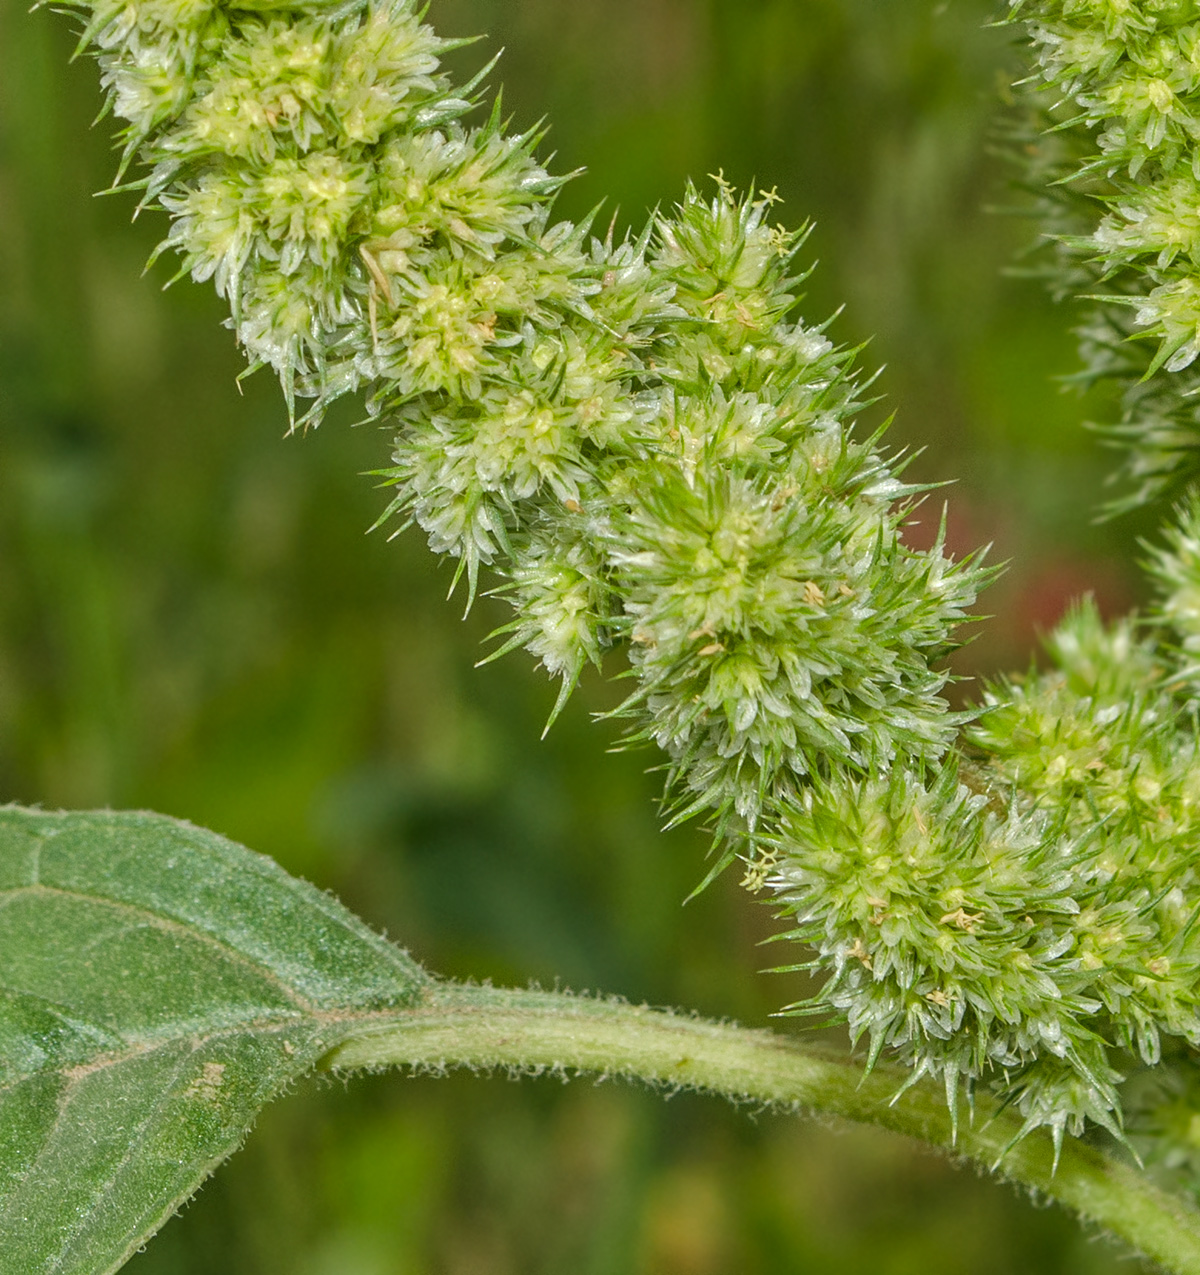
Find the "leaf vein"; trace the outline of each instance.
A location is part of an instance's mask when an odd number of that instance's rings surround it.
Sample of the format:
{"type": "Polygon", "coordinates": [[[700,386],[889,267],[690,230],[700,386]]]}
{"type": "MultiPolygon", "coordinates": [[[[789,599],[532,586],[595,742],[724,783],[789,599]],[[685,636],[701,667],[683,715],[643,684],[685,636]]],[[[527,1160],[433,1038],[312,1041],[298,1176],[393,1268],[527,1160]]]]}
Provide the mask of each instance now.
{"type": "Polygon", "coordinates": [[[155,912],[146,907],[101,895],[38,883],[0,891],[0,908],[20,895],[42,894],[73,899],[133,915],[152,928],[199,941],[219,950],[226,958],[256,971],[297,1007],[308,1013],[316,1013],[316,1006],[289,984],[269,965],[234,946],[230,941],[204,928],[201,922],[194,920],[184,922],[155,912]]]}

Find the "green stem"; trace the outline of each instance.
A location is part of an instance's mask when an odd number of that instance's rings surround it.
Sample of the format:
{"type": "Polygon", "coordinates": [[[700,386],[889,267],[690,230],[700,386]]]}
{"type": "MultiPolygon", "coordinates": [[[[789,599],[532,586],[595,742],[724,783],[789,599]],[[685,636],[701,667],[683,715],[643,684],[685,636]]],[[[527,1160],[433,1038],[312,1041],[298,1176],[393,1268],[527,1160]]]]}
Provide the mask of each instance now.
{"type": "Polygon", "coordinates": [[[882,1063],[866,1076],[860,1063],[828,1048],[772,1033],[606,1000],[556,993],[435,984],[418,1005],[354,1024],[322,1062],[329,1069],[378,1068],[391,1065],[581,1071],[639,1079],[655,1085],[702,1090],[732,1098],[781,1105],[883,1127],[972,1160],[1059,1203],[1125,1241],[1176,1275],[1200,1275],[1200,1213],[1190,1203],[1161,1189],[1130,1163],[1076,1139],[1067,1138],[1056,1171],[1052,1139],[1041,1131],[1015,1141],[1021,1122],[1012,1112],[1000,1112],[989,1098],[977,1101],[973,1120],[955,1133],[942,1091],[930,1082],[917,1083],[893,1101],[908,1072],[882,1063]]]}

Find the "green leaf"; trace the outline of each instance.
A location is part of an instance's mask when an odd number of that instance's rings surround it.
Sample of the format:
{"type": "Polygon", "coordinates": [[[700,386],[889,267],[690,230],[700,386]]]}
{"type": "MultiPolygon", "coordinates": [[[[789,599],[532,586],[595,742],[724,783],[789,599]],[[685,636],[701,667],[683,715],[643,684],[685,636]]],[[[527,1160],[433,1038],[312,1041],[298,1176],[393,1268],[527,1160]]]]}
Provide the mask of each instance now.
{"type": "Polygon", "coordinates": [[[0,1274],[97,1275],[116,1270],[241,1143],[261,1106],[372,1015],[415,1002],[430,979],[405,953],[368,929],[331,897],[289,876],[270,860],[194,826],[152,814],[56,814],[0,807],[0,1274]]]}

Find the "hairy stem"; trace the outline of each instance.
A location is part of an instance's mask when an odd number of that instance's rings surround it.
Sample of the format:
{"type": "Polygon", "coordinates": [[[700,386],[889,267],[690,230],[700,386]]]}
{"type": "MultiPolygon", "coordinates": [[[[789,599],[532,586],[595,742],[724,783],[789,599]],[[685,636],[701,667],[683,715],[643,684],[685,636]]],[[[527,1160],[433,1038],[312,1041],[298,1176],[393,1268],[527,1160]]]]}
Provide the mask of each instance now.
{"type": "Polygon", "coordinates": [[[1066,1139],[1056,1168],[1052,1137],[1042,1132],[1017,1139],[1022,1120],[985,1098],[976,1102],[973,1120],[955,1132],[943,1092],[930,1082],[917,1083],[893,1100],[909,1074],[904,1068],[880,1063],[868,1076],[859,1062],[826,1047],[773,1033],[602,999],[591,999],[565,993],[470,987],[438,983],[417,1006],[359,1022],[323,1060],[323,1067],[340,1070],[391,1066],[547,1069],[592,1072],[827,1114],[892,1130],[974,1161],[1060,1203],[1123,1240],[1176,1275],[1200,1275],[1200,1212],[1182,1199],[1157,1187],[1134,1166],[1078,1139],[1066,1139]]]}

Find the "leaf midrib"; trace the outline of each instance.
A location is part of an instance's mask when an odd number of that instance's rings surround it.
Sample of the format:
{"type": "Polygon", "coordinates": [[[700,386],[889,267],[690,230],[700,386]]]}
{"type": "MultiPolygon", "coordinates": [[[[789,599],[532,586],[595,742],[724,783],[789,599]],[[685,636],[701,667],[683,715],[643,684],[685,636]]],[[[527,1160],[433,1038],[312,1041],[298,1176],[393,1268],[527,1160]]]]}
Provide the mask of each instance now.
{"type": "MultiPolygon", "coordinates": [[[[87,1062],[66,1067],[52,1064],[16,1074],[15,1080],[0,1084],[0,1097],[24,1083],[39,1076],[58,1074],[72,1082],[111,1066],[116,1066],[181,1042],[194,1041],[198,1047],[226,1037],[244,1033],[267,1032],[286,1025],[314,1027],[318,1033],[331,1028],[349,1031],[356,1028],[369,1028],[372,1023],[387,1024],[400,1018],[419,1017],[421,1010],[429,1008],[418,1001],[402,1007],[379,1009],[336,1009],[291,1013],[261,1014],[232,1022],[225,1020],[211,1030],[198,1029],[191,1022],[187,1031],[165,1029],[162,1033],[130,1037],[127,1048],[98,1055],[87,1062]]],[[[334,1036],[322,1040],[318,1053],[326,1053],[340,1043],[334,1036]]],[[[21,993],[53,1009],[56,1003],[32,993],[21,993]]]]}

